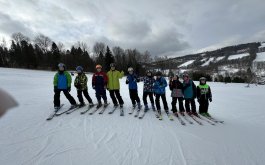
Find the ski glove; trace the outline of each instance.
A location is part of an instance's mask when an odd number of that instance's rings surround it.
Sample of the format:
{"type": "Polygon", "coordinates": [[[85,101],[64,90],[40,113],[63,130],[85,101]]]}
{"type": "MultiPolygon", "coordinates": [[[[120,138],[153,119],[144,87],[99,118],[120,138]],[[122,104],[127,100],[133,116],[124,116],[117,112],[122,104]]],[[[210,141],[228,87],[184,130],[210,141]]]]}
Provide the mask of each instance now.
{"type": "Polygon", "coordinates": [[[212,98],[209,98],[209,101],[212,102],[212,98]]]}
{"type": "Polygon", "coordinates": [[[69,87],[67,89],[69,93],[71,91],[71,87],[69,87]]]}
{"type": "Polygon", "coordinates": [[[93,89],[95,89],[95,86],[92,86],[93,89]]]}

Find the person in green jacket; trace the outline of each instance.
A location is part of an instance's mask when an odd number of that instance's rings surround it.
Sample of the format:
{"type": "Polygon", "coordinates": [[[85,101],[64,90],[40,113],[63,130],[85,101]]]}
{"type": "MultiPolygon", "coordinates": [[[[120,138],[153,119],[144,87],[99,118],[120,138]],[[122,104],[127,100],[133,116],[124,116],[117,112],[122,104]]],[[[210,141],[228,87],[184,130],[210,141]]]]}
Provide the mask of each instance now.
{"type": "Polygon", "coordinates": [[[54,106],[55,110],[58,110],[60,106],[60,96],[61,90],[72,105],[71,108],[77,107],[75,99],[71,96],[69,92],[71,91],[71,81],[72,83],[71,75],[65,70],[65,66],[63,63],[59,63],[58,66],[58,72],[55,74],[53,83],[54,87],[54,106]]]}
{"type": "Polygon", "coordinates": [[[197,98],[200,105],[199,108],[199,112],[201,115],[210,117],[210,114],[208,113],[209,101],[212,102],[212,94],[210,86],[206,83],[206,78],[204,77],[202,77],[198,80],[200,80],[200,84],[197,87],[197,98]]]}
{"type": "Polygon", "coordinates": [[[75,79],[74,84],[75,88],[76,86],[77,92],[77,96],[79,100],[80,104],[79,106],[81,107],[85,106],[85,105],[82,94],[84,94],[85,98],[88,100],[89,104],[90,107],[94,106],[94,105],[91,98],[88,93],[87,80],[88,80],[87,77],[83,71],[83,67],[79,66],[76,69],[76,70],[78,74],[75,79]]]}
{"type": "Polygon", "coordinates": [[[110,71],[107,72],[108,79],[107,89],[109,90],[111,99],[112,99],[115,108],[116,106],[117,108],[119,102],[120,107],[123,107],[124,102],[120,94],[120,86],[119,79],[120,79],[124,76],[124,72],[122,70],[121,72],[117,70],[116,69],[116,65],[113,63],[111,63],[110,66],[111,67],[110,71]],[[118,103],[117,101],[118,99],[118,103]]]}

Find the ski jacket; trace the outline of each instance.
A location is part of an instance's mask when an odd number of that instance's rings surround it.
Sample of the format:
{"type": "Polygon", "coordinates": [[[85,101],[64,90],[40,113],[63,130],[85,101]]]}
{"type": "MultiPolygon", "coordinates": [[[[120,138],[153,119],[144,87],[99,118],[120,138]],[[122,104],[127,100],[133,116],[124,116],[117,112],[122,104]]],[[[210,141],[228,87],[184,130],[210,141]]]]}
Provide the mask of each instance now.
{"type": "Polygon", "coordinates": [[[107,72],[108,80],[109,78],[107,88],[110,90],[116,90],[120,89],[120,85],[119,80],[120,79],[124,76],[124,72],[122,70],[121,72],[116,70],[111,70],[107,72]]]}
{"type": "Polygon", "coordinates": [[[86,90],[87,88],[87,81],[88,81],[87,77],[83,72],[81,75],[77,75],[77,77],[75,79],[74,84],[78,91],[79,90],[86,90]]]}
{"type": "Polygon", "coordinates": [[[70,74],[68,73],[70,72],[65,71],[62,73],[57,72],[54,77],[53,84],[55,86],[59,89],[66,89],[71,87],[71,85],[72,79],[70,74]]]}
{"type": "Polygon", "coordinates": [[[171,95],[171,97],[183,97],[183,90],[182,92],[183,88],[183,84],[178,80],[173,80],[171,81],[170,81],[169,85],[171,92],[172,90],[171,95]]]}
{"type": "Polygon", "coordinates": [[[183,84],[183,90],[184,98],[189,99],[195,99],[196,97],[196,86],[193,81],[189,79],[188,81],[184,81],[183,84]]]}
{"type": "Polygon", "coordinates": [[[141,81],[140,80],[136,74],[128,74],[127,76],[126,83],[127,85],[128,83],[129,89],[137,89],[138,87],[137,86],[137,82],[141,81]]]}
{"type": "Polygon", "coordinates": [[[92,84],[93,88],[97,89],[95,90],[99,89],[102,89],[106,87],[108,82],[108,78],[106,74],[102,71],[101,72],[97,72],[93,74],[92,80],[92,84]]]}
{"type": "Polygon", "coordinates": [[[212,96],[212,95],[210,87],[208,84],[204,84],[204,85],[201,84],[197,86],[197,98],[199,99],[203,99],[207,100],[213,97],[212,96]]]}
{"type": "Polygon", "coordinates": [[[143,81],[144,85],[143,88],[143,92],[153,92],[154,90],[154,85],[155,79],[152,77],[146,76],[142,78],[141,81],[143,81]]]}
{"type": "Polygon", "coordinates": [[[154,83],[154,93],[157,94],[165,94],[165,89],[167,86],[167,82],[164,77],[160,77],[159,79],[157,78],[154,83]]]}

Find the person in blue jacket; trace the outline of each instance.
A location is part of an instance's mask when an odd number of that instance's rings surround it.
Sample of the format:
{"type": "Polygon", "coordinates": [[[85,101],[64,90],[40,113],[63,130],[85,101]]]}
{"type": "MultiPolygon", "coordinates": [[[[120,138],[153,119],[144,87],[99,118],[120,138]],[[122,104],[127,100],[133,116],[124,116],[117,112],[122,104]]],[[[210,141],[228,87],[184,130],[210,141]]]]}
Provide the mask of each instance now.
{"type": "Polygon", "coordinates": [[[196,109],[195,98],[197,97],[196,92],[196,86],[192,80],[190,79],[188,74],[184,74],[183,77],[183,91],[185,103],[186,113],[187,111],[188,115],[193,115],[197,116],[198,115],[196,111],[196,109]],[[190,109],[190,104],[191,106],[191,112],[190,109]]]}
{"type": "Polygon", "coordinates": [[[128,71],[129,74],[127,75],[126,84],[128,84],[130,97],[133,107],[134,109],[136,106],[136,102],[139,110],[141,107],[140,99],[138,95],[138,88],[137,84],[140,80],[134,72],[134,70],[131,66],[130,68],[129,66],[128,71]]]}
{"type": "Polygon", "coordinates": [[[161,115],[160,98],[161,96],[163,103],[165,112],[168,114],[169,114],[167,101],[166,98],[165,90],[168,84],[167,83],[167,82],[163,76],[162,78],[162,74],[159,70],[156,74],[156,79],[154,83],[154,90],[155,100],[157,111],[159,114],[160,115],[161,115]]]}

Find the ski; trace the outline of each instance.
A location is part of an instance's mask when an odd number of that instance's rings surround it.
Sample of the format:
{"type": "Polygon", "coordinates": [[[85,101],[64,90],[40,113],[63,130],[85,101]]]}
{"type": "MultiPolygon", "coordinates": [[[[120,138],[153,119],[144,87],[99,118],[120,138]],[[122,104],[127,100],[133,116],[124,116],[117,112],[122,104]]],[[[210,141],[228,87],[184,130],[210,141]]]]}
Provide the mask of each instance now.
{"type": "Polygon", "coordinates": [[[102,107],[102,105],[98,105],[93,111],[89,112],[89,115],[93,115],[96,111],[102,107]]]}
{"type": "Polygon", "coordinates": [[[161,120],[163,119],[161,114],[159,114],[158,119],[161,120]]]}
{"type": "Polygon", "coordinates": [[[140,113],[140,109],[138,109],[135,115],[134,116],[134,117],[138,117],[140,113]]]}
{"type": "Polygon", "coordinates": [[[214,118],[209,116],[205,116],[206,118],[216,123],[222,123],[223,125],[224,121],[218,120],[217,120],[214,118]]]}
{"type": "Polygon", "coordinates": [[[51,120],[55,115],[62,107],[64,104],[62,104],[59,108],[50,114],[46,120],[51,120]]]}
{"type": "Polygon", "coordinates": [[[103,108],[99,113],[99,114],[103,114],[104,113],[106,109],[109,104],[109,103],[105,105],[104,104],[103,108]]]}
{"type": "Polygon", "coordinates": [[[118,107],[117,106],[113,108],[108,114],[113,114],[114,112],[118,107]]]}
{"type": "Polygon", "coordinates": [[[145,111],[139,116],[139,119],[145,118],[144,117],[146,113],[145,111]]]}
{"type": "Polygon", "coordinates": [[[120,116],[124,116],[124,111],[122,106],[120,109],[120,116]]]}
{"type": "Polygon", "coordinates": [[[78,106],[74,106],[76,107],[71,107],[65,111],[64,111],[60,113],[56,113],[55,116],[59,116],[73,110],[75,110],[79,108],[78,106]]]}
{"type": "Polygon", "coordinates": [[[185,114],[181,114],[181,115],[189,124],[193,124],[193,122],[189,120],[185,114]]]}
{"type": "Polygon", "coordinates": [[[200,119],[205,121],[212,125],[215,125],[214,121],[210,120],[206,117],[202,115],[199,115],[198,118],[200,118],[200,119]]]}
{"type": "Polygon", "coordinates": [[[82,115],[86,113],[92,108],[96,105],[89,105],[87,109],[84,111],[80,112],[81,116],[82,115]]]}
{"type": "Polygon", "coordinates": [[[192,119],[200,125],[202,125],[204,124],[197,119],[199,118],[197,118],[193,115],[189,115],[192,119]]]}
{"type": "Polygon", "coordinates": [[[73,109],[67,112],[66,113],[66,114],[70,114],[78,109],[79,109],[85,106],[85,105],[80,106],[79,104],[78,108],[73,109]]]}
{"type": "Polygon", "coordinates": [[[180,118],[178,114],[174,114],[175,118],[176,116],[177,118],[182,125],[186,125],[186,123],[180,118]]]}

